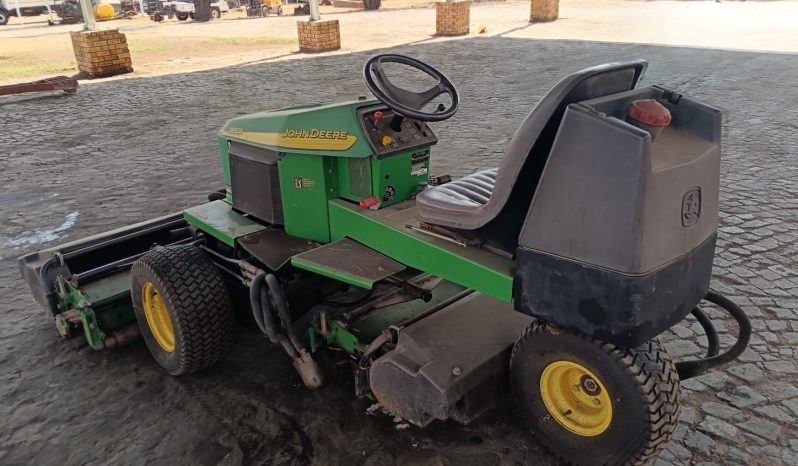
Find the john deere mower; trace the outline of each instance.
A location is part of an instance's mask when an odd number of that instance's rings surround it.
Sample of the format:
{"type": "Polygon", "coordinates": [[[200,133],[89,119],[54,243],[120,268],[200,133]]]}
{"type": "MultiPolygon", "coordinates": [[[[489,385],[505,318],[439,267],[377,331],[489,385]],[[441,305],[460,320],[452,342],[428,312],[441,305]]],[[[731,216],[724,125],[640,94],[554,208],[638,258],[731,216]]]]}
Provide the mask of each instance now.
{"type": "Polygon", "coordinates": [[[679,382],[737,358],[749,341],[751,325],[739,306],[709,289],[717,231],[721,122],[720,111],[676,91],[658,86],[635,88],[646,68],[646,61],[607,64],[582,70],[556,83],[518,127],[499,166],[456,179],[429,176],[432,147],[439,141],[428,124],[454,117],[459,101],[457,89],[438,69],[406,56],[386,54],[373,57],[365,64],[365,81],[376,99],[299,106],[233,118],[220,130],[219,143],[225,188],[209,195],[209,202],[163,217],[21,257],[19,266],[37,301],[51,313],[58,331],[65,339],[83,335],[94,350],[113,349],[141,336],[157,363],[173,376],[198,371],[220,361],[232,344],[234,318],[249,318],[270,342],[283,348],[308,389],[324,385],[329,354],[349,362],[357,396],[374,398],[388,411],[421,428],[437,419],[468,423],[511,394],[534,436],[556,455],[574,464],[639,464],[657,456],[675,430],[680,407],[679,382]],[[706,358],[674,363],[657,338],[689,314],[704,327],[708,341],[706,358]],[[737,343],[721,354],[712,321],[699,305],[706,299],[738,321],[737,343]],[[411,72],[433,83],[421,93],[394,83],[411,72]]]}

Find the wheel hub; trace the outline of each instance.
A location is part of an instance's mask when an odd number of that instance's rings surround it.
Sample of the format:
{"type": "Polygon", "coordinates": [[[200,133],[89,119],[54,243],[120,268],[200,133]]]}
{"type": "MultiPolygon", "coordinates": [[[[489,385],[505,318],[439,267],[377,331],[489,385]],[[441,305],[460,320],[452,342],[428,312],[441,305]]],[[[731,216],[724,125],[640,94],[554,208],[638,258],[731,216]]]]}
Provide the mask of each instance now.
{"type": "Polygon", "coordinates": [[[174,352],[175,348],[175,338],[172,324],[167,309],[166,305],[161,296],[151,282],[146,282],[142,288],[142,298],[143,308],[147,323],[155,340],[164,351],[169,352],[174,352]]]}
{"type": "Polygon", "coordinates": [[[610,397],[600,380],[589,370],[579,364],[569,361],[555,361],[548,365],[541,374],[540,383],[540,391],[541,397],[548,411],[554,419],[566,429],[578,435],[585,436],[595,436],[604,432],[610,425],[612,418],[612,405],[610,397]]]}

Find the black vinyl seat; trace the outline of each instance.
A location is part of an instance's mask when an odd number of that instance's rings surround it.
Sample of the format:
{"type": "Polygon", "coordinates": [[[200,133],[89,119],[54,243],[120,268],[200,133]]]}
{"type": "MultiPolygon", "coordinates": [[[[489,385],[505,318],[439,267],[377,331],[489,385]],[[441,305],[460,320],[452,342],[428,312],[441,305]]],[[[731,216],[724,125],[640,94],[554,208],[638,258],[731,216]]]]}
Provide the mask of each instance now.
{"type": "Polygon", "coordinates": [[[518,235],[552,147],[563,115],[567,106],[573,103],[633,89],[645,70],[647,63],[642,60],[623,63],[614,63],[591,67],[573,74],[558,82],[541,100],[523,122],[511,140],[499,167],[478,172],[446,184],[428,188],[417,195],[416,203],[418,219],[422,222],[457,230],[468,230],[474,235],[493,243],[506,250],[513,251],[517,244],[518,235]]]}
{"type": "Polygon", "coordinates": [[[432,198],[432,202],[439,202],[448,205],[452,205],[459,204],[476,207],[481,206],[488,202],[493,192],[498,169],[493,167],[493,169],[483,170],[454,181],[428,189],[425,193],[432,198]]]}

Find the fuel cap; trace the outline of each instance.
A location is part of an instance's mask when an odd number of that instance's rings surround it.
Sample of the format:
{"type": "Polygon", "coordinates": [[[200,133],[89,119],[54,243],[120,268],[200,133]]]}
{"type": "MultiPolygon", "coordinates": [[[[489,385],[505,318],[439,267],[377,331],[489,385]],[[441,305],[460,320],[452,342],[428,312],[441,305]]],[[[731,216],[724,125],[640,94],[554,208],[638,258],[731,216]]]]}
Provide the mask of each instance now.
{"type": "Polygon", "coordinates": [[[638,122],[652,126],[665,127],[671,123],[671,115],[669,110],[655,99],[643,99],[637,100],[630,103],[627,109],[628,117],[638,122]]]}

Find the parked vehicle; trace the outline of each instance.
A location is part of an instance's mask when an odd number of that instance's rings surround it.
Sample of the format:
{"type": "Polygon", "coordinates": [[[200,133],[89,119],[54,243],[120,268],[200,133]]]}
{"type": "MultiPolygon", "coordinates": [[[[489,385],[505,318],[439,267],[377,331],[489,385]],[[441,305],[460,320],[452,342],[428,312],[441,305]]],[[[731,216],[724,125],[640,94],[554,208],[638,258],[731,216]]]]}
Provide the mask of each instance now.
{"type": "MultiPolygon", "coordinates": [[[[175,17],[181,22],[194,17],[195,9],[193,2],[182,0],[176,0],[174,1],[166,1],[160,2],[160,8],[149,12],[151,19],[157,22],[161,22],[166,18],[170,19],[175,17]]],[[[220,18],[222,13],[228,12],[231,9],[226,0],[216,0],[211,3],[211,18],[216,19],[220,18]]],[[[152,1],[149,5],[152,10],[152,1]]]]}
{"type": "Polygon", "coordinates": [[[19,13],[22,16],[36,16],[42,14],[47,13],[48,9],[48,0],[0,0],[0,25],[6,25],[11,16],[18,16],[19,13]]]}
{"type": "MultiPolygon", "coordinates": [[[[72,24],[84,22],[84,18],[81,6],[78,0],[52,0],[50,7],[57,17],[56,21],[50,18],[47,23],[51,25],[58,24],[72,24]]],[[[104,21],[126,17],[134,16],[136,14],[135,10],[123,7],[121,0],[92,0],[93,6],[94,17],[96,21],[104,21]]]]}
{"type": "MultiPolygon", "coordinates": [[[[25,255],[19,259],[20,272],[62,338],[83,338],[95,350],[116,349],[141,337],[157,365],[177,377],[230,361],[224,357],[235,341],[234,322],[241,318],[263,332],[263,352],[249,351],[252,358],[264,358],[267,343],[283,349],[307,389],[348,375],[354,395],[421,429],[436,420],[468,424],[510,397],[540,445],[571,465],[642,465],[657,457],[677,429],[682,396],[679,383],[729,363],[742,354],[751,338],[752,324],[741,307],[709,288],[718,233],[722,112],[678,91],[656,85],[636,87],[648,64],[639,60],[593,66],[565,77],[537,102],[508,144],[500,165],[456,179],[428,175],[437,140],[430,124],[454,117],[460,97],[454,84],[434,67],[404,55],[385,54],[372,57],[363,68],[366,85],[375,98],[304,105],[234,117],[218,133],[224,188],[209,194],[208,202],[165,216],[25,255]],[[674,362],[657,337],[691,314],[707,339],[706,356],[674,362]],[[701,302],[714,304],[737,322],[737,338],[721,338],[701,302]],[[410,67],[437,84],[419,93],[383,70],[410,67]]],[[[85,358],[85,369],[102,378],[114,357],[85,358]]],[[[502,100],[521,97],[498,93],[492,113],[505,112],[502,100]]],[[[366,422],[364,416],[351,414],[346,423],[366,422]]],[[[55,356],[66,350],[44,340],[55,356]]],[[[283,370],[269,375],[274,381],[287,376],[283,370]]]]}

